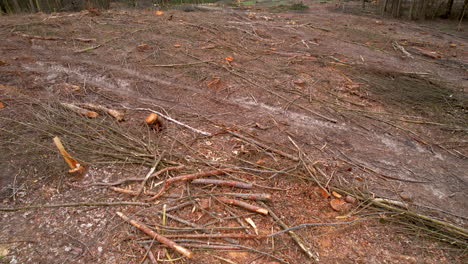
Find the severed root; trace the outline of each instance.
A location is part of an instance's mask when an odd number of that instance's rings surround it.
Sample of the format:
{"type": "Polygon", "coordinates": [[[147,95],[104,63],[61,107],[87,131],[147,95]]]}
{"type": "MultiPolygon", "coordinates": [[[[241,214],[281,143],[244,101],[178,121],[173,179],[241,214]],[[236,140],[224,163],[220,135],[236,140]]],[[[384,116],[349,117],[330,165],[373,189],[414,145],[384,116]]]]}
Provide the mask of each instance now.
{"type": "Polygon", "coordinates": [[[192,181],[192,184],[204,184],[208,185],[210,184],[214,185],[232,187],[246,189],[252,189],[253,185],[250,183],[245,183],[237,181],[224,180],[208,179],[197,179],[192,181]]]}
{"type": "Polygon", "coordinates": [[[162,195],[168,188],[171,184],[178,182],[193,180],[194,179],[209,176],[222,175],[230,171],[231,170],[213,170],[211,171],[201,172],[192,174],[184,175],[168,179],[164,181],[163,180],[163,185],[159,192],[155,195],[152,197],[147,200],[151,201],[156,199],[162,195]]]}
{"type": "Polygon", "coordinates": [[[69,173],[73,173],[77,172],[81,175],[84,171],[85,167],[83,166],[66,151],[59,137],[54,137],[53,139],[54,143],[58,149],[64,159],[70,168],[69,173]]]}
{"type": "Polygon", "coordinates": [[[267,209],[253,205],[252,205],[248,203],[232,199],[224,198],[217,198],[222,202],[228,204],[235,205],[251,211],[259,213],[264,215],[268,215],[269,211],[267,209]]]}
{"type": "Polygon", "coordinates": [[[193,257],[193,252],[179,245],[173,241],[165,237],[158,234],[150,229],[149,227],[142,223],[136,220],[131,219],[120,212],[115,213],[125,221],[144,232],[145,233],[150,236],[150,237],[155,239],[161,243],[175,250],[186,257],[191,258],[193,257]]]}
{"type": "Polygon", "coordinates": [[[96,112],[85,109],[80,107],[73,104],[65,103],[60,103],[62,106],[78,114],[89,117],[90,118],[96,118],[99,114],[96,112]]]}
{"type": "Polygon", "coordinates": [[[90,103],[84,103],[82,104],[78,104],[82,107],[93,110],[98,111],[104,112],[115,118],[118,121],[123,121],[124,119],[124,113],[121,111],[120,111],[113,109],[108,108],[104,106],[90,103]]]}

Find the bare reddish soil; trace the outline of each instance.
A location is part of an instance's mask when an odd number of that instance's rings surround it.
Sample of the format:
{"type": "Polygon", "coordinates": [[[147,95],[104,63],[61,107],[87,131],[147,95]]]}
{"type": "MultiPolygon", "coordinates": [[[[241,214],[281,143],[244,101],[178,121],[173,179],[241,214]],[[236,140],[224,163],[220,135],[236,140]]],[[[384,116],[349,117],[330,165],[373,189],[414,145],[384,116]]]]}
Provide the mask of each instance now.
{"type": "MultiPolygon", "coordinates": [[[[282,230],[274,218],[222,203],[216,198],[225,193],[270,193],[273,197],[267,206],[287,224],[353,222],[348,224],[307,227],[293,230],[321,263],[466,263],[466,252],[439,241],[428,239],[403,225],[385,224],[394,214],[362,207],[367,203],[344,203],[343,211],[334,211],[311,176],[321,177],[322,183],[403,203],[410,209],[464,227],[468,218],[467,187],[468,183],[467,138],[468,36],[465,31],[455,31],[456,23],[447,21],[411,22],[339,12],[330,4],[309,3],[310,9],[298,12],[279,7],[225,8],[209,5],[189,13],[173,8],[158,16],[151,10],[129,10],[115,7],[98,15],[89,12],[3,16],[0,21],[0,190],[3,209],[34,205],[91,202],[145,202],[146,194],[137,199],[101,186],[86,186],[98,182],[108,183],[126,178],[144,177],[153,163],[154,156],[163,156],[158,168],[184,164],[184,170],[164,174],[148,182],[145,191],[157,191],[155,184],[166,178],[217,168],[232,168],[233,172],[216,178],[255,183],[252,190],[176,183],[149,206],[114,205],[43,208],[0,212],[0,263],[152,263],[147,254],[149,249],[159,262],[190,263],[314,263],[286,233],[255,239],[173,239],[194,252],[194,258],[188,259],[148,238],[140,231],[124,222],[115,213],[119,211],[146,224],[161,234],[243,233],[256,234],[247,217],[254,222],[261,236],[282,230]],[[118,124],[105,114],[93,119],[81,118],[60,108],[58,103],[94,103],[125,111],[126,120],[118,124]],[[66,165],[52,143],[52,136],[60,136],[66,148],[90,169],[80,178],[68,175],[66,165]],[[161,131],[149,130],[142,121],[149,112],[135,109],[148,108],[162,112],[192,127],[212,134],[205,136],[166,120],[161,131]],[[170,219],[163,226],[161,214],[164,203],[169,208],[186,203],[169,214],[191,222],[192,226],[170,219]],[[77,147],[84,142],[95,140],[116,146],[113,152],[105,152],[106,148],[77,147]],[[118,145],[114,130],[129,136],[118,145]],[[131,146],[133,151],[119,150],[131,146]],[[97,137],[86,136],[87,131],[97,137]]],[[[138,190],[140,182],[116,186],[138,190]]]]}

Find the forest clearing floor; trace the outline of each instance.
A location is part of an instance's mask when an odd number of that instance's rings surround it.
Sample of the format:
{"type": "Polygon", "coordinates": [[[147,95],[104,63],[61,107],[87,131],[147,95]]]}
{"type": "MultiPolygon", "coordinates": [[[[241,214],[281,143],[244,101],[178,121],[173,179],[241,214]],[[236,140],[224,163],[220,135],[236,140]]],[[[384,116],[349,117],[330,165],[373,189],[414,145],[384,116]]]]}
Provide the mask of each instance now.
{"type": "MultiPolygon", "coordinates": [[[[282,6],[247,6],[236,8],[208,5],[191,9],[173,8],[161,12],[114,7],[107,11],[2,16],[0,20],[0,188],[0,263],[315,263],[467,263],[466,249],[426,237],[417,222],[398,224],[400,214],[371,206],[374,198],[388,199],[391,204],[466,228],[468,217],[468,128],[468,35],[466,31],[456,31],[457,23],[448,21],[412,22],[344,13],[332,4],[305,1],[310,9],[294,11],[282,6]],[[251,189],[196,184],[183,180],[172,185],[159,197],[149,201],[164,179],[213,169],[230,170],[212,178],[241,181],[251,189]],[[175,241],[195,253],[193,258],[186,258],[152,240],[117,216],[116,211],[141,221],[153,229],[175,241]],[[147,180],[144,193],[137,197],[111,190],[111,183],[128,178],[144,178],[153,165],[156,171],[178,165],[185,165],[147,180]],[[91,103],[125,112],[125,120],[119,123],[105,113],[93,118],[81,117],[63,107],[64,103],[77,105],[91,103]],[[230,204],[223,196],[233,197],[233,193],[261,193],[271,195],[267,202],[256,205],[270,212],[265,216],[230,204]],[[59,136],[66,149],[88,168],[83,177],[68,175],[66,164],[51,140],[59,136]],[[143,120],[151,112],[141,109],[153,109],[186,125],[182,126],[163,118],[162,130],[149,129],[143,120]],[[302,245],[302,249],[287,232],[268,236],[283,229],[272,213],[290,227],[306,223],[318,224],[293,230],[302,245]],[[213,234],[260,235],[254,239],[208,237],[213,234]],[[19,208],[25,206],[69,204],[53,208],[19,208]],[[352,201],[364,193],[368,199],[352,201]]],[[[137,192],[142,181],[113,185],[137,192]]],[[[462,234],[458,239],[462,245],[468,245],[467,236],[462,234]]]]}

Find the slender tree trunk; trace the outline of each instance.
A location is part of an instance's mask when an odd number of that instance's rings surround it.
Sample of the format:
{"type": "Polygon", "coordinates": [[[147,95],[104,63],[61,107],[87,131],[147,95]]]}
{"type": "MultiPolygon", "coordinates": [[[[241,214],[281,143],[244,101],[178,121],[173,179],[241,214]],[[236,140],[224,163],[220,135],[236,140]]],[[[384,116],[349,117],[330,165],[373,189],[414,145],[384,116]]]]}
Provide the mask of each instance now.
{"type": "Polygon", "coordinates": [[[460,23],[459,21],[459,25],[460,27],[463,18],[465,14],[468,9],[468,0],[465,0],[464,3],[462,10],[459,17],[460,23]]]}

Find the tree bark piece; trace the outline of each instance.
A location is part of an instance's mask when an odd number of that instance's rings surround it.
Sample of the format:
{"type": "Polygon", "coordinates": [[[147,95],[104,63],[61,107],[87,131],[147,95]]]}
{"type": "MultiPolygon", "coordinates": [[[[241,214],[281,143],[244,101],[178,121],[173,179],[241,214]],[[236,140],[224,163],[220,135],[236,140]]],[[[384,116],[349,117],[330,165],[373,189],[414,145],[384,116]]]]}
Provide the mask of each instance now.
{"type": "Polygon", "coordinates": [[[139,229],[148,235],[152,238],[155,239],[161,243],[173,249],[186,257],[191,258],[193,257],[193,252],[179,245],[173,241],[168,239],[165,237],[158,234],[150,229],[149,227],[142,223],[136,220],[131,219],[120,212],[115,213],[128,223],[139,229]]]}
{"type": "Polygon", "coordinates": [[[211,185],[209,184],[220,186],[232,187],[244,189],[252,189],[253,187],[254,186],[250,183],[245,183],[237,181],[226,180],[208,179],[197,179],[190,182],[193,184],[200,184],[211,185]]]}
{"type": "Polygon", "coordinates": [[[267,209],[253,205],[252,205],[248,203],[232,199],[226,198],[221,198],[218,198],[218,200],[224,203],[232,205],[235,205],[251,211],[259,213],[264,215],[268,215],[269,211],[267,209]]]}
{"type": "Polygon", "coordinates": [[[169,187],[172,184],[179,182],[192,180],[198,178],[209,176],[223,175],[224,174],[230,171],[231,170],[210,170],[212,171],[200,172],[192,174],[184,175],[168,179],[164,181],[163,180],[163,185],[159,192],[155,195],[152,197],[147,200],[151,201],[156,199],[162,195],[169,187]]]}

